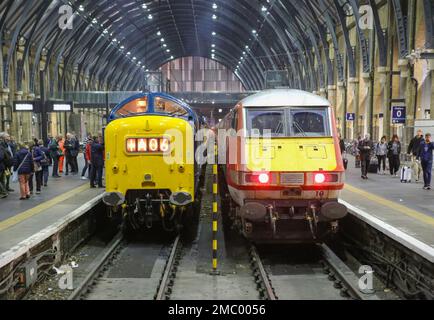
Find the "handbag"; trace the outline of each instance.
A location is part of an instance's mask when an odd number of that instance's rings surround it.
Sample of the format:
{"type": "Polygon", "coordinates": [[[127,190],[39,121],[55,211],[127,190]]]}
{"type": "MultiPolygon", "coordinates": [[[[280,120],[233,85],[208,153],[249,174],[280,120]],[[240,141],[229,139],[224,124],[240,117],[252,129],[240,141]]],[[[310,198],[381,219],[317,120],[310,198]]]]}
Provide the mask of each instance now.
{"type": "MultiPolygon", "coordinates": [[[[38,163],[34,161],[33,160],[33,164],[34,172],[38,172],[42,171],[42,166],[38,163]]],[[[34,158],[33,155],[32,153],[32,158],[34,158]]]]}
{"type": "Polygon", "coordinates": [[[19,166],[15,172],[14,170],[12,177],[12,181],[13,183],[17,183],[19,179],[18,174],[18,172],[26,160],[29,154],[27,154],[19,166]]]}

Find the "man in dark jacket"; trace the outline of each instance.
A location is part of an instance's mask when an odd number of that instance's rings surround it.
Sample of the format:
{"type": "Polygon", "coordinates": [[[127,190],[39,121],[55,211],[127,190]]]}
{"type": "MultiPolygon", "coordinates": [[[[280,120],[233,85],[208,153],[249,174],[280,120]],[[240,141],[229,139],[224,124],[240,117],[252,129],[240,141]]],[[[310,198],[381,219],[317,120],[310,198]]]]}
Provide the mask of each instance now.
{"type": "Polygon", "coordinates": [[[431,142],[431,134],[427,133],[425,136],[425,140],[421,142],[418,157],[420,159],[423,170],[424,184],[424,185],[423,189],[427,190],[431,190],[431,173],[433,164],[433,160],[434,142],[431,142]]]}
{"type": "Polygon", "coordinates": [[[416,182],[418,182],[420,177],[420,175],[422,172],[422,167],[420,161],[416,160],[419,154],[420,148],[421,143],[424,141],[423,132],[421,129],[419,129],[416,136],[410,141],[407,152],[408,155],[411,155],[412,159],[411,158],[412,162],[413,175],[415,178],[416,182]]]}
{"type": "Polygon", "coordinates": [[[104,188],[102,181],[102,176],[104,164],[104,148],[103,144],[102,137],[94,137],[93,142],[91,146],[91,160],[90,158],[91,169],[90,184],[91,188],[96,188],[95,183],[97,179],[99,189],[100,188],[104,188]]]}
{"type": "Polygon", "coordinates": [[[8,133],[5,132],[0,134],[0,144],[3,148],[5,152],[4,156],[4,160],[5,170],[4,177],[5,178],[1,179],[7,192],[14,192],[14,190],[10,188],[10,177],[12,170],[13,162],[13,158],[15,154],[16,150],[16,146],[11,142],[11,138],[8,133]]]}
{"type": "Polygon", "coordinates": [[[372,141],[369,134],[366,134],[364,139],[359,142],[358,147],[359,153],[360,151],[361,168],[362,176],[361,174],[362,179],[368,179],[367,176],[368,170],[370,163],[371,155],[373,151],[374,145],[372,141]]]}
{"type": "Polygon", "coordinates": [[[5,181],[6,163],[7,162],[6,158],[6,154],[7,152],[0,142],[0,198],[4,198],[8,196],[7,190],[5,185],[5,181]]]}

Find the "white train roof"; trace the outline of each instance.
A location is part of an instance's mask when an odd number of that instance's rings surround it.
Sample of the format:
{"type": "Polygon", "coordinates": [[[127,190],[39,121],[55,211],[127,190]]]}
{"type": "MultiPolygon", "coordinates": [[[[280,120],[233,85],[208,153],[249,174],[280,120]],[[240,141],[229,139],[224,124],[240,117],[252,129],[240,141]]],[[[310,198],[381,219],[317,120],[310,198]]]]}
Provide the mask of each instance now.
{"type": "Polygon", "coordinates": [[[272,89],[268,90],[265,90],[247,97],[240,102],[243,107],[252,107],[293,106],[309,106],[313,107],[324,106],[330,106],[330,102],[326,99],[312,93],[300,90],[290,89],[272,89]]]}

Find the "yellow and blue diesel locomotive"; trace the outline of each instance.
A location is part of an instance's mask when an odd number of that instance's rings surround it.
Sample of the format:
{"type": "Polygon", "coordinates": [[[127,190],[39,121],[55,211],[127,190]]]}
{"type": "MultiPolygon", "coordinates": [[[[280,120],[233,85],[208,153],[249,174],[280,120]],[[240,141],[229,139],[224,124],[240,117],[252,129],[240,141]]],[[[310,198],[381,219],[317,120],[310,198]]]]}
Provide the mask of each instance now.
{"type": "Polygon", "coordinates": [[[111,214],[121,214],[125,221],[124,225],[129,230],[144,230],[152,228],[155,223],[161,224],[167,232],[181,232],[187,237],[194,237],[198,221],[198,186],[201,167],[195,163],[195,134],[200,127],[200,120],[196,113],[184,102],[163,93],[142,93],[123,101],[112,110],[104,133],[106,166],[106,190],[102,200],[109,208],[111,214]]]}
{"type": "Polygon", "coordinates": [[[227,134],[224,139],[219,139],[219,155],[225,154],[224,164],[220,163],[221,172],[219,179],[224,215],[237,225],[246,237],[257,242],[320,242],[337,230],[338,220],[343,218],[347,212],[346,207],[338,202],[340,191],[344,186],[344,169],[333,110],[328,100],[308,92],[286,89],[275,89],[261,92],[245,98],[220,122],[218,129],[232,130],[233,134],[227,134]]]}

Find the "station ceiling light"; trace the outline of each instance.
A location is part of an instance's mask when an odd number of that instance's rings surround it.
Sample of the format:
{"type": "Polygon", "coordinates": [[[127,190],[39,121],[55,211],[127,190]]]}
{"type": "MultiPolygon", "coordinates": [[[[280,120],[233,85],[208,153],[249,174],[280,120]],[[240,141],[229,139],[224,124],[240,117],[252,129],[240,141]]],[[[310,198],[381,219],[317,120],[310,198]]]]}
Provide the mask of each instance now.
{"type": "Polygon", "coordinates": [[[165,49],[167,46],[167,44],[164,43],[163,46],[165,49]]]}
{"type": "Polygon", "coordinates": [[[262,12],[266,12],[267,10],[268,9],[264,6],[262,6],[261,10],[262,12]]]}
{"type": "Polygon", "coordinates": [[[169,52],[172,50],[168,49],[166,51],[167,53],[171,53],[169,52]]]}
{"type": "Polygon", "coordinates": [[[79,11],[82,11],[83,13],[84,9],[83,5],[80,5],[79,7],[79,11]]]}
{"type": "Polygon", "coordinates": [[[216,3],[213,3],[212,8],[215,10],[217,10],[218,7],[216,3]]]}
{"type": "Polygon", "coordinates": [[[127,52],[127,55],[131,55],[131,52],[127,52]]]}
{"type": "Polygon", "coordinates": [[[147,9],[147,5],[146,4],[142,4],[142,8],[145,9],[147,9]]]}
{"type": "Polygon", "coordinates": [[[211,46],[212,48],[216,48],[214,47],[217,45],[213,44],[211,46]]]}
{"type": "Polygon", "coordinates": [[[174,58],[173,54],[170,58],[171,59],[173,60],[174,58]]]}
{"type": "Polygon", "coordinates": [[[216,32],[213,31],[212,34],[214,37],[216,34],[216,32]]]}
{"type": "Polygon", "coordinates": [[[213,14],[212,19],[215,20],[217,19],[217,15],[213,14]]]}
{"type": "Polygon", "coordinates": [[[149,20],[152,20],[153,18],[152,14],[149,14],[148,17],[149,20]]]}
{"type": "Polygon", "coordinates": [[[252,33],[255,34],[258,32],[256,30],[252,30],[252,33]]]}
{"type": "Polygon", "coordinates": [[[160,39],[161,42],[165,42],[165,39],[163,38],[160,39]]]}

